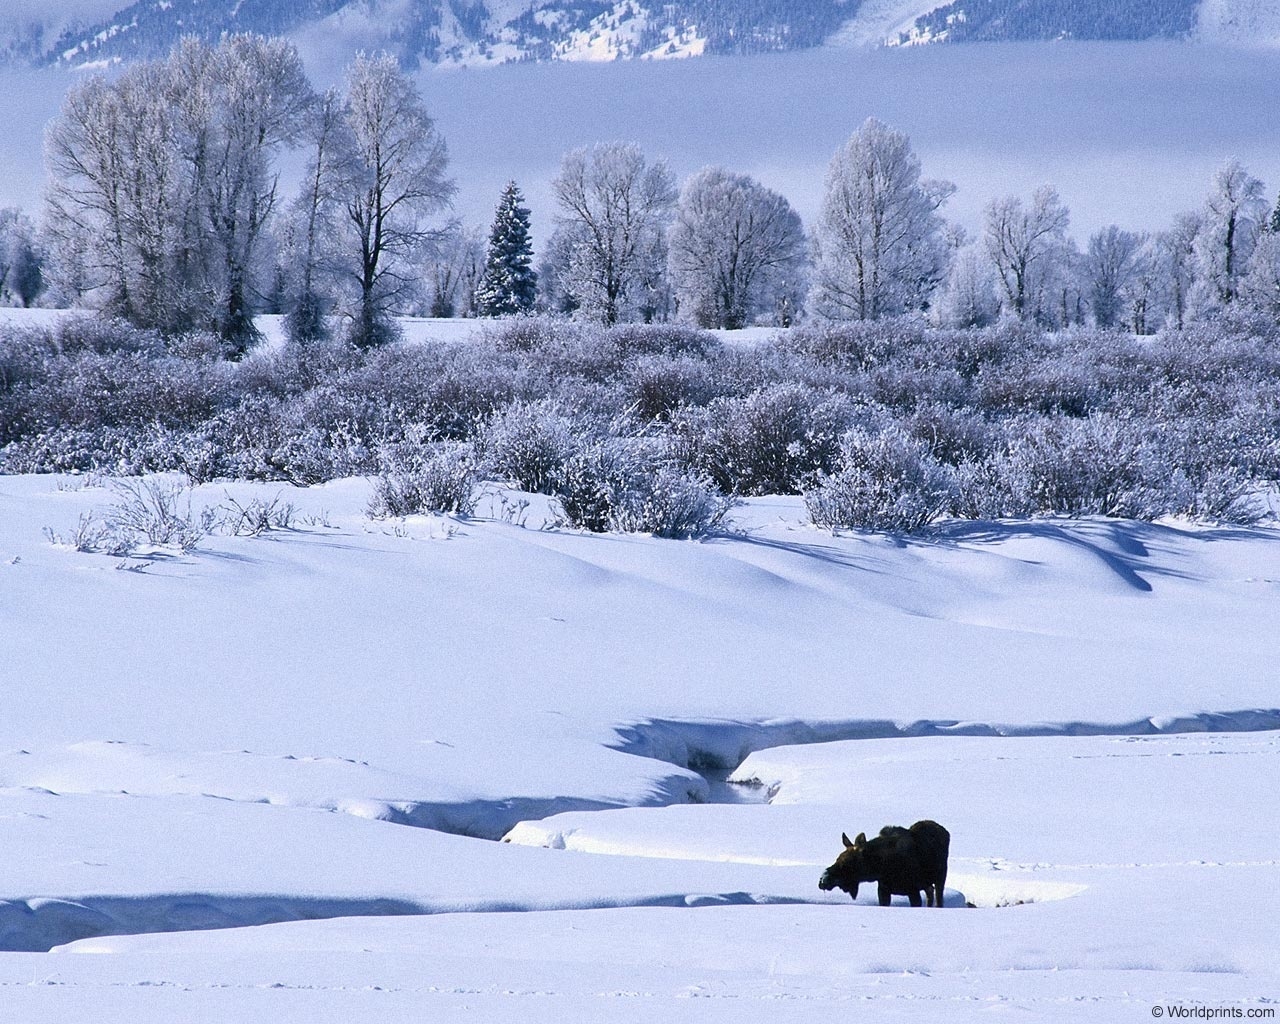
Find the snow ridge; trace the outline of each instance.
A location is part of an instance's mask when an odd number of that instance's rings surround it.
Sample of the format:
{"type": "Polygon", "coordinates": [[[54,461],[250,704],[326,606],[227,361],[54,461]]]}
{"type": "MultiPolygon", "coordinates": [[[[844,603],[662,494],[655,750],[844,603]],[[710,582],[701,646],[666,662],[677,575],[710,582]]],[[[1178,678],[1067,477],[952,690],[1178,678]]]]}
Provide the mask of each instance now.
{"type": "Polygon", "coordinates": [[[852,740],[942,736],[1001,737],[1084,736],[1145,736],[1190,733],[1260,732],[1280,729],[1280,708],[1257,708],[1223,712],[1189,712],[1155,715],[1125,722],[1092,722],[1084,720],[1055,723],[1009,724],[953,720],[898,721],[882,719],[855,719],[831,721],[775,720],[760,722],[744,722],[656,719],[618,728],[619,750],[701,772],[734,772],[751,753],[779,746],[804,745],[852,740]]]}
{"type": "Polygon", "coordinates": [[[210,893],[178,893],[137,896],[89,896],[72,899],[36,898],[0,901],[0,952],[47,952],[56,947],[88,938],[251,927],[292,922],[361,917],[395,917],[463,913],[509,913],[636,908],[697,908],[717,906],[764,906],[830,902],[824,899],[804,900],[792,897],[742,892],[706,893],[689,892],[605,899],[553,899],[542,901],[481,899],[474,901],[450,900],[419,901],[378,897],[341,899],[281,894],[237,895],[210,893]]]}

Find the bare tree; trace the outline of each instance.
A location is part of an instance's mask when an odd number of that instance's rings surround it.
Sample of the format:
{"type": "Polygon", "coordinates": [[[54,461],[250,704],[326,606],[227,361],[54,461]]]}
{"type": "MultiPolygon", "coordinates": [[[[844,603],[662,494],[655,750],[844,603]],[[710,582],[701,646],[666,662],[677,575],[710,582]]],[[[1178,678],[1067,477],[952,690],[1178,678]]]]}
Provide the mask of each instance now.
{"type": "Polygon", "coordinates": [[[370,346],[385,340],[392,330],[390,317],[415,283],[409,263],[440,237],[440,228],[430,228],[426,219],[448,207],[456,187],[446,175],[448,153],[413,84],[392,56],[357,57],[348,70],[345,109],[349,148],[341,185],[348,231],[347,270],[357,289],[351,338],[359,346],[370,346]]]}
{"type": "Polygon", "coordinates": [[[562,213],[550,248],[566,253],[569,264],[554,275],[580,312],[610,325],[619,321],[631,306],[643,318],[651,318],[660,302],[662,268],[665,264],[664,234],[677,195],[664,161],[649,164],[637,145],[616,141],[567,153],[552,187],[562,213]]]}
{"type": "Polygon", "coordinates": [[[954,192],[952,183],[920,179],[921,167],[907,136],[871,117],[835,155],[828,170],[824,202],[816,237],[815,308],[823,315],[838,319],[875,319],[925,307],[929,296],[945,272],[947,255],[943,220],[937,211],[954,192]]]}
{"type": "Polygon", "coordinates": [[[992,201],[985,209],[984,246],[995,273],[1007,309],[1020,319],[1040,318],[1050,314],[1051,292],[1068,246],[1066,235],[1069,213],[1052,186],[1042,186],[1034,191],[1030,205],[1025,207],[1020,198],[1011,196],[992,201]]]}
{"type": "Polygon", "coordinates": [[[755,313],[766,307],[777,285],[796,275],[804,260],[806,244],[802,223],[785,198],[749,177],[712,166],[696,174],[685,183],[669,241],[669,259],[673,283],[683,308],[703,327],[743,328],[755,313]]]}

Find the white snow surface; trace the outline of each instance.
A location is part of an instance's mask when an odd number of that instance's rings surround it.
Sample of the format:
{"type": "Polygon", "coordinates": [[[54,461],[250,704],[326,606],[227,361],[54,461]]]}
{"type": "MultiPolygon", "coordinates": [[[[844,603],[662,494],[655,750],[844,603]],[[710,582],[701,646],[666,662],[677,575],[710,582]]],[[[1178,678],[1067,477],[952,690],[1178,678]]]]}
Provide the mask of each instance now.
{"type": "Polygon", "coordinates": [[[1197,20],[1197,35],[1202,40],[1214,43],[1272,48],[1280,47],[1280,6],[1269,0],[1202,0],[1197,20]]]}
{"type": "Polygon", "coordinates": [[[1280,532],[1091,520],[945,524],[921,540],[822,532],[805,525],[798,498],[754,498],[736,510],[733,531],[698,543],[539,529],[549,506],[530,495],[525,526],[503,522],[497,486],[474,517],[369,521],[364,479],[309,488],[227,482],[195,489],[192,508],[255,497],[293,502],[298,527],[254,537],[210,536],[188,554],[160,548],[125,561],[48,543],[114,497],[93,478],[0,477],[0,681],[8,698],[0,724],[0,950],[0,1013],[27,1022],[458,1020],[815,1021],[853,1010],[878,1020],[972,1020],[1017,1013],[1048,1021],[1146,1018],[1154,1004],[1260,1008],[1280,991],[1280,867],[1266,794],[1280,764],[1274,640],[1280,625],[1280,532]],[[882,908],[815,885],[848,834],[929,817],[952,831],[945,909],[882,908]],[[716,764],[742,787],[689,768],[716,764]]]}
{"type": "Polygon", "coordinates": [[[831,46],[865,46],[898,45],[900,34],[911,32],[918,19],[947,4],[951,0],[863,0],[854,16],[828,41],[831,46]]]}

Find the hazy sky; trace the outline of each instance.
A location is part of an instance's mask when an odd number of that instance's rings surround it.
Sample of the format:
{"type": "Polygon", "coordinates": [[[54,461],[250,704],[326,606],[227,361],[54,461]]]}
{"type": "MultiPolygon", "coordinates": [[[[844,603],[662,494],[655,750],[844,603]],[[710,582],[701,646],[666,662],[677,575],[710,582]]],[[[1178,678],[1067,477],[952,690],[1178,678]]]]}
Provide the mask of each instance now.
{"type": "MultiPolygon", "coordinates": [[[[1079,241],[1107,222],[1135,228],[1162,228],[1177,212],[1199,205],[1213,172],[1228,156],[1238,156],[1273,194],[1280,185],[1280,55],[1172,43],[1072,44],[977,45],[876,51],[830,49],[761,57],[599,65],[522,65],[483,70],[424,71],[419,78],[427,104],[447,140],[459,189],[455,211],[468,222],[487,224],[502,186],[512,177],[521,184],[533,209],[535,236],[545,239],[553,213],[549,185],[565,149],[611,139],[636,140],[651,156],[666,156],[678,177],[715,162],[753,175],[785,194],[808,221],[817,213],[829,156],[867,116],[876,116],[911,135],[927,176],[952,179],[960,188],[945,212],[973,230],[984,204],[996,194],[1028,194],[1038,183],[1055,183],[1072,211],[1072,230],[1079,241]]],[[[0,86],[10,98],[0,143],[0,203],[37,207],[40,193],[42,128],[72,76],[63,72],[0,72],[0,86]]],[[[318,81],[337,73],[317,62],[313,67],[318,81]]]]}

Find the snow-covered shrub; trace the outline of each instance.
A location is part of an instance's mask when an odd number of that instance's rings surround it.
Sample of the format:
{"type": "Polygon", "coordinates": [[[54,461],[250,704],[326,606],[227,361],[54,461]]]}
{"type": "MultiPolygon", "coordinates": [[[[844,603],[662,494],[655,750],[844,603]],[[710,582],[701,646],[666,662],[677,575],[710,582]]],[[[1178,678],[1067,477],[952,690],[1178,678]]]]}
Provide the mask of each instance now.
{"type": "Polygon", "coordinates": [[[402,517],[415,514],[446,513],[468,516],[473,513],[479,496],[480,470],[473,445],[457,442],[440,442],[430,445],[415,446],[406,444],[382,453],[383,469],[374,481],[374,493],[367,508],[370,518],[402,517]]]}
{"type": "Polygon", "coordinates": [[[997,372],[981,374],[975,383],[977,390],[974,400],[979,409],[987,413],[1006,414],[1033,412],[1048,416],[1059,415],[1083,417],[1103,404],[1104,396],[1096,378],[1096,367],[1087,360],[1079,358],[1073,353],[1054,353],[1007,361],[997,372]]]}
{"type": "Polygon", "coordinates": [[[157,331],[133,326],[123,319],[101,316],[65,316],[56,322],[49,334],[52,350],[60,354],[69,354],[86,351],[102,355],[114,353],[136,353],[155,356],[166,352],[165,338],[157,331]]]}
{"type": "Polygon", "coordinates": [[[1177,511],[1191,518],[1220,523],[1243,525],[1255,523],[1265,515],[1266,509],[1258,490],[1257,483],[1236,467],[1217,467],[1208,471],[1188,489],[1188,500],[1177,511]]]}
{"type": "Polygon", "coordinates": [[[639,355],[690,356],[705,358],[721,345],[715,334],[685,325],[669,323],[650,324],[620,324],[609,329],[606,334],[609,343],[623,359],[639,355]]]}
{"type": "Polygon", "coordinates": [[[578,432],[580,428],[553,403],[544,401],[535,403],[517,402],[502,408],[489,417],[479,432],[476,443],[490,470],[525,491],[551,494],[563,471],[566,461],[579,445],[578,432]]]}
{"type": "Polygon", "coordinates": [[[920,337],[923,325],[914,319],[881,319],[867,321],[836,323],[821,320],[777,336],[776,343],[786,349],[822,363],[864,370],[883,364],[908,347],[920,337]]]}
{"type": "Polygon", "coordinates": [[[979,457],[990,449],[995,439],[996,432],[982,416],[967,408],[957,407],[938,401],[927,401],[919,404],[902,421],[902,425],[908,434],[926,444],[930,453],[943,462],[953,466],[979,457]]]}
{"type": "Polygon", "coordinates": [[[665,538],[685,538],[702,536],[716,529],[724,523],[734,503],[718,491],[710,481],[674,466],[659,466],[653,471],[633,479],[627,490],[619,496],[610,519],[610,528],[619,532],[646,533],[665,538]]]}
{"type": "Polygon", "coordinates": [[[951,503],[954,485],[950,472],[930,454],[926,445],[895,428],[876,433],[856,428],[843,437],[838,465],[832,473],[820,475],[804,493],[805,504],[813,524],[831,528],[855,528],[907,534],[924,528],[945,512],[951,503]]]}
{"type": "Polygon", "coordinates": [[[610,437],[585,444],[566,460],[555,486],[557,504],[562,517],[568,525],[592,532],[606,532],[611,528],[612,518],[621,496],[626,494],[636,480],[654,471],[662,455],[652,444],[638,440],[610,437]]]}
{"type": "Polygon", "coordinates": [[[671,538],[701,536],[723,523],[734,502],[718,492],[711,482],[671,463],[662,444],[638,439],[607,438],[586,444],[567,461],[557,488],[558,505],[563,519],[569,526],[594,532],[643,532],[671,538]]]}
{"type": "Polygon", "coordinates": [[[963,461],[954,469],[954,490],[950,511],[958,517],[977,520],[992,520],[1006,518],[1025,518],[1034,515],[1037,510],[1021,479],[1015,481],[1009,466],[1008,454],[1002,451],[963,461]]]}
{"type": "Polygon", "coordinates": [[[666,420],[676,410],[687,405],[704,405],[722,391],[713,376],[713,367],[705,359],[686,356],[645,355],[631,361],[627,366],[622,387],[621,401],[642,420],[666,420]]]}
{"type": "Polygon", "coordinates": [[[206,528],[235,536],[258,536],[267,532],[292,529],[298,514],[297,508],[292,503],[282,501],[279,493],[271,499],[254,498],[243,504],[228,494],[219,506],[205,510],[203,518],[206,528]]]}
{"type": "Polygon", "coordinates": [[[185,551],[196,546],[204,534],[203,528],[194,521],[189,489],[183,481],[159,477],[114,481],[111,486],[117,498],[105,516],[105,523],[118,537],[132,538],[135,546],[143,542],[159,546],[176,546],[185,551]]]}
{"type": "Polygon", "coordinates": [[[564,319],[541,316],[518,316],[498,320],[486,328],[486,338],[498,351],[517,352],[526,352],[552,347],[561,337],[579,331],[578,326],[564,319]]]}
{"type": "Polygon", "coordinates": [[[671,429],[677,456],[697,473],[708,477],[726,494],[749,495],[797,492],[802,480],[816,472],[829,471],[838,456],[841,437],[857,419],[857,410],[846,394],[817,392],[796,384],[777,384],[741,397],[718,398],[704,408],[687,409],[674,418],[671,429]]]}
{"type": "Polygon", "coordinates": [[[1024,432],[1010,443],[1005,466],[1014,493],[1025,495],[1037,511],[1070,515],[1104,515],[1151,520],[1172,510],[1167,480],[1161,480],[1161,460],[1139,424],[1104,414],[1081,420],[1062,417],[1029,421],[1024,432]]]}

